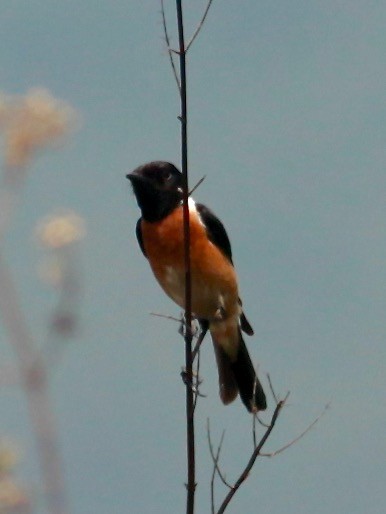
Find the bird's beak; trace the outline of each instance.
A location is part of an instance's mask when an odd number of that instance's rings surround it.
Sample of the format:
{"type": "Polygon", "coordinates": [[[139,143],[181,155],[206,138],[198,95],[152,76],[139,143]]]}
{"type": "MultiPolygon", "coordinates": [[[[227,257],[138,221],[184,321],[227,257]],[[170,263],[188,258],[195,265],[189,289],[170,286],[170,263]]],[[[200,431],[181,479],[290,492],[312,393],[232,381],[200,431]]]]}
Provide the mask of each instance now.
{"type": "Polygon", "coordinates": [[[137,184],[143,184],[149,182],[148,179],[141,174],[137,173],[135,169],[133,172],[127,174],[126,177],[132,184],[132,185],[137,184]]]}
{"type": "Polygon", "coordinates": [[[138,179],[138,175],[137,175],[133,172],[126,174],[126,178],[132,182],[134,179],[134,182],[137,177],[138,179]]]}

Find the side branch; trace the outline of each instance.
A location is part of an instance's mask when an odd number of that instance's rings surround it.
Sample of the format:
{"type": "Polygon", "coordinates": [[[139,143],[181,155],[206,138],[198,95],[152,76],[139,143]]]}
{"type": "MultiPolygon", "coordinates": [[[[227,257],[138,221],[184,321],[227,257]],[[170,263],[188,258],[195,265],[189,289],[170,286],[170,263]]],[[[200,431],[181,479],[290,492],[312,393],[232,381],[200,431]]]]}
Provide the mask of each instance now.
{"type": "Polygon", "coordinates": [[[195,40],[202,28],[204,24],[213,0],[208,0],[208,3],[202,18],[195,31],[191,38],[186,47],[186,52],[187,52],[195,40]]]}
{"type": "Polygon", "coordinates": [[[170,63],[176,83],[178,88],[181,94],[181,86],[176,67],[174,62],[173,55],[173,51],[170,46],[170,40],[168,32],[166,19],[164,5],[164,0],[161,0],[161,11],[163,27],[165,40],[167,47],[170,63]]]}
{"type": "Polygon", "coordinates": [[[262,448],[266,442],[270,435],[274,427],[278,417],[288,398],[289,392],[284,399],[278,402],[274,412],[269,426],[258,444],[255,448],[247,464],[237,480],[226,496],[217,513],[218,514],[223,514],[225,510],[231,501],[233,497],[242,484],[247,478],[256,460],[259,455],[262,448]]]}
{"type": "MultiPolygon", "coordinates": [[[[207,424],[207,435],[210,453],[214,465],[213,472],[213,476],[217,472],[218,475],[223,484],[229,489],[232,489],[232,485],[228,483],[218,464],[224,438],[225,434],[225,431],[223,431],[218,448],[216,455],[215,455],[211,437],[210,430],[210,423],[208,417],[207,424]]],[[[213,491],[213,486],[212,489],[213,491]]]]}
{"type": "Polygon", "coordinates": [[[317,424],[324,415],[329,408],[331,404],[327,403],[321,413],[296,437],[292,440],[283,446],[273,452],[265,453],[260,452],[260,456],[265,457],[273,457],[283,452],[299,441],[301,439],[317,424]]]}

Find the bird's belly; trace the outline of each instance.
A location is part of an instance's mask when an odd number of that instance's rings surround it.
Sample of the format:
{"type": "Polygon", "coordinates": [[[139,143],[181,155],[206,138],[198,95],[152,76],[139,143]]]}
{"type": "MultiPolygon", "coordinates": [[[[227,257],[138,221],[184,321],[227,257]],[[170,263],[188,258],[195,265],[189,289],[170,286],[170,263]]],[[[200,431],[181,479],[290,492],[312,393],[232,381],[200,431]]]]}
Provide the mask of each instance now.
{"type": "MultiPolygon", "coordinates": [[[[232,291],[227,287],[222,287],[220,282],[217,279],[216,284],[207,280],[207,276],[205,276],[192,269],[191,276],[191,289],[192,293],[191,297],[192,309],[194,315],[200,318],[209,319],[214,318],[219,311],[226,309],[225,305],[230,303],[231,297],[233,297],[232,291]]],[[[164,271],[163,278],[160,282],[164,290],[173,300],[176,303],[183,308],[185,308],[185,274],[184,270],[176,269],[171,266],[166,266],[164,271]]]]}
{"type": "MultiPolygon", "coordinates": [[[[208,241],[205,229],[199,219],[197,213],[191,211],[190,222],[191,243],[190,248],[192,303],[192,310],[195,316],[206,319],[214,319],[219,311],[227,315],[233,315],[239,310],[238,299],[237,277],[233,265],[215,245],[208,241]]],[[[181,307],[185,309],[185,265],[182,220],[182,210],[158,223],[152,224],[142,223],[142,230],[146,252],[154,274],[164,291],[181,307]]]]}
{"type": "MultiPolygon", "coordinates": [[[[234,268],[222,255],[217,255],[218,249],[208,247],[197,255],[193,245],[191,249],[191,304],[193,313],[197,317],[210,320],[222,315],[226,316],[233,315],[238,308],[238,298],[237,283],[234,268]]],[[[163,265],[158,259],[155,264],[151,262],[154,274],[163,289],[180,307],[185,308],[185,272],[183,259],[164,259],[163,265]]]]}

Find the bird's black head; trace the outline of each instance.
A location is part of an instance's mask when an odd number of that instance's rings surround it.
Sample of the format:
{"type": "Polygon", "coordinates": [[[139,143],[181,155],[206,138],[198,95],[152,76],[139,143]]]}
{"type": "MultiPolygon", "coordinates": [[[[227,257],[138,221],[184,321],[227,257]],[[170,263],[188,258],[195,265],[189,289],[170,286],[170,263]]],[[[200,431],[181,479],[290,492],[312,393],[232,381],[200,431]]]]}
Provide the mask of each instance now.
{"type": "Polygon", "coordinates": [[[152,222],[159,221],[169,214],[181,203],[182,197],[182,174],[174,165],[168,162],[160,161],[154,161],[141,166],[137,168],[126,176],[131,182],[137,201],[142,213],[142,217],[147,221],[152,222]]]}

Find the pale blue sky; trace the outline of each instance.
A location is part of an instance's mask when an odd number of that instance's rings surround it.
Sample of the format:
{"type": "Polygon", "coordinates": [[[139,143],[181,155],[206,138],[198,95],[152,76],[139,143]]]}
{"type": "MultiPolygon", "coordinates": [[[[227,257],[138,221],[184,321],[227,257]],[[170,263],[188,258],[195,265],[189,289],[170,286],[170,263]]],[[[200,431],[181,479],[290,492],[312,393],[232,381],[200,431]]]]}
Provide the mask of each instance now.
{"type": "MultiPolygon", "coordinates": [[[[310,434],[280,457],[258,462],[247,485],[236,497],[229,513],[312,514],[380,514],[385,511],[386,451],[385,425],[386,299],[386,3],[354,0],[244,2],[215,0],[206,25],[189,54],[190,166],[192,183],[207,175],[194,197],[207,204],[223,219],[230,235],[245,308],[257,334],[246,341],[262,375],[269,371],[278,392],[291,391],[290,400],[266,449],[272,450],[294,437],[331,401],[331,409],[310,434]]],[[[139,211],[124,175],[137,165],[152,159],[167,159],[179,164],[178,98],[163,41],[159,1],[2,0],[0,8],[0,91],[22,94],[31,87],[44,86],[80,111],[83,126],[61,150],[43,155],[33,165],[5,248],[36,338],[41,336],[53,297],[35,277],[38,254],[30,233],[39,219],[59,206],[76,210],[87,220],[88,232],[82,251],[85,286],[81,333],[66,349],[62,362],[52,375],[52,393],[55,401],[73,514],[183,513],[185,497],[184,392],[179,375],[183,360],[183,347],[173,323],[148,315],[152,311],[178,316],[179,311],[159,289],[138,248],[133,230],[139,211]]],[[[218,397],[214,360],[209,340],[202,354],[203,398],[197,412],[198,471],[197,512],[209,512],[210,460],[206,440],[206,420],[209,415],[215,440],[226,430],[222,462],[228,478],[235,479],[251,450],[250,423],[241,401],[224,408],[218,397]]],[[[37,467],[21,394],[7,390],[1,395],[1,434],[12,435],[25,449],[24,479],[36,482],[37,467]]],[[[186,2],[187,33],[192,33],[206,2],[186,2]]],[[[165,1],[174,43],[174,1],[165,1]]]]}

